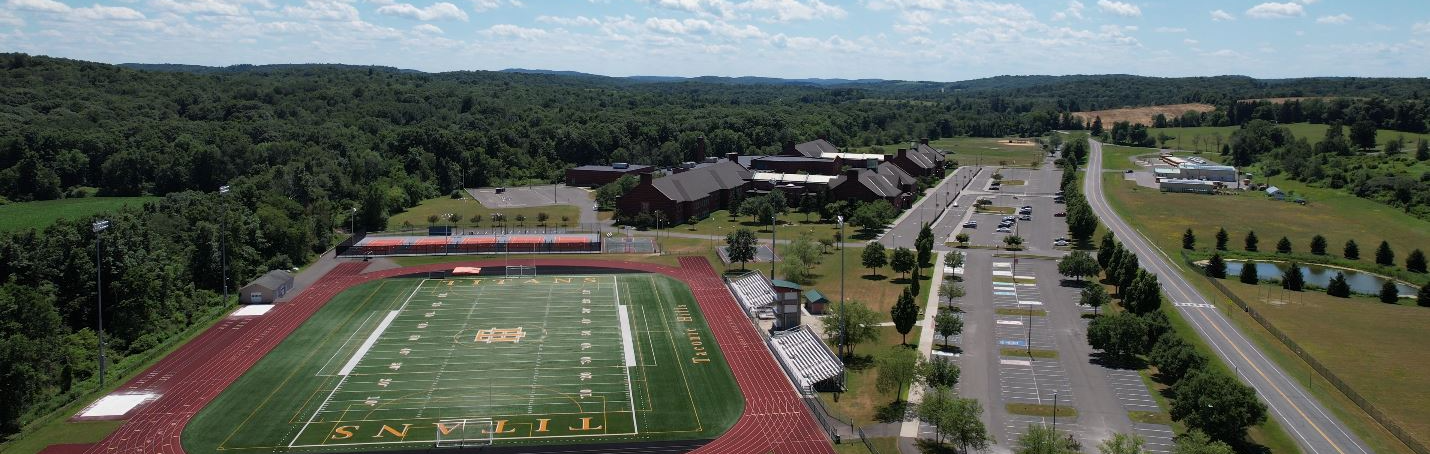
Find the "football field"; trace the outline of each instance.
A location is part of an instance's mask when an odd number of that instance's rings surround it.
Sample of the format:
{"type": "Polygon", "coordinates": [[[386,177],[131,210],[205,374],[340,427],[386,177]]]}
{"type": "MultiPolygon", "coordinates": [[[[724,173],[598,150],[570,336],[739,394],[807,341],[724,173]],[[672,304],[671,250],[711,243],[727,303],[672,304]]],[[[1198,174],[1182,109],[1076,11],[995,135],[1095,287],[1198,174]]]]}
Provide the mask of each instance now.
{"type": "Polygon", "coordinates": [[[713,438],[733,424],[741,410],[738,390],[687,288],[674,279],[652,274],[605,274],[520,277],[474,277],[439,279],[392,279],[360,285],[337,297],[208,407],[185,430],[185,446],[197,450],[262,450],[277,451],[368,450],[496,444],[552,444],[713,438]]]}

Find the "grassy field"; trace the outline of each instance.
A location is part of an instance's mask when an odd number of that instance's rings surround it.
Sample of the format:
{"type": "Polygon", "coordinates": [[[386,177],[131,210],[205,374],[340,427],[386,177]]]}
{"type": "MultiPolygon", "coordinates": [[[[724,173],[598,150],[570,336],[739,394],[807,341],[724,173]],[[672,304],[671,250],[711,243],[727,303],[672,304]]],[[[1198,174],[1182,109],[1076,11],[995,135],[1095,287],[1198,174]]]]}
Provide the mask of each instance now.
{"type": "MultiPolygon", "coordinates": [[[[959,165],[993,165],[1018,166],[1035,165],[1042,160],[1043,153],[1040,147],[1035,144],[1031,138],[997,138],[955,137],[930,141],[930,146],[950,152],[950,158],[958,161],[959,165]]],[[[892,144],[880,146],[850,149],[856,153],[879,153],[892,155],[901,147],[907,148],[907,144],[892,144]]]]}
{"type": "MultiPolygon", "coordinates": [[[[1238,126],[1221,127],[1163,128],[1151,128],[1148,133],[1152,138],[1164,133],[1175,139],[1167,141],[1167,147],[1188,150],[1198,150],[1210,152],[1220,152],[1215,139],[1220,136],[1222,145],[1228,143],[1233,132],[1237,130],[1238,126]],[[1199,143],[1196,137],[1202,137],[1199,143]]],[[[1305,123],[1282,125],[1289,129],[1295,138],[1305,138],[1313,145],[1323,140],[1328,125],[1305,123]]],[[[1421,139],[1430,139],[1430,134],[1421,134],[1382,129],[1377,133],[1377,142],[1382,148],[1386,143],[1401,137],[1406,139],[1409,151],[1413,152],[1415,141],[1421,139]]],[[[1348,128],[1343,128],[1344,133],[1349,134],[1348,128]]]]}
{"type": "MultiPolygon", "coordinates": [[[[856,437],[852,439],[846,439],[840,444],[834,446],[836,453],[843,454],[867,454],[871,452],[866,445],[856,437]]],[[[899,452],[898,447],[898,437],[878,437],[869,439],[879,454],[896,454],[899,452]]]]}
{"type": "Polygon", "coordinates": [[[392,279],[363,284],[338,296],[212,403],[185,429],[185,448],[192,452],[237,449],[286,450],[289,445],[334,445],[365,449],[431,447],[437,433],[460,434],[462,420],[491,420],[465,429],[475,435],[478,427],[500,432],[497,444],[572,443],[640,439],[653,440],[707,438],[723,433],[740,415],[742,400],[717,346],[708,341],[697,351],[686,330],[705,340],[713,338],[688,290],[674,280],[655,274],[579,277],[542,276],[539,283],[484,279],[432,280],[392,279]],[[626,344],[616,304],[626,305],[632,333],[626,344]],[[621,345],[629,345],[637,367],[624,367],[621,345]]]}
{"type": "MultiPolygon", "coordinates": [[[[1199,250],[1208,250],[1214,245],[1213,233],[1227,221],[1230,249],[1241,249],[1246,230],[1254,229],[1261,240],[1261,250],[1274,250],[1275,241],[1285,235],[1302,250],[1313,235],[1320,233],[1328,238],[1328,251],[1338,255],[1345,239],[1353,238],[1368,252],[1381,240],[1401,245],[1401,256],[1412,245],[1430,244],[1430,223],[1406,216],[1400,211],[1337,191],[1286,184],[1291,190],[1304,191],[1313,202],[1306,206],[1273,201],[1257,195],[1217,196],[1160,193],[1123,181],[1118,174],[1103,175],[1111,205],[1187,272],[1176,256],[1182,232],[1189,227],[1197,234],[1199,250]]],[[[1268,307],[1262,314],[1400,423],[1411,426],[1423,440],[1430,431],[1423,408],[1425,381],[1430,374],[1430,364],[1421,353],[1428,347],[1423,335],[1430,309],[1365,302],[1364,298],[1341,299],[1327,297],[1324,293],[1309,291],[1296,294],[1299,304],[1252,303],[1268,307]]],[[[1248,333],[1289,373],[1308,374],[1313,392],[1378,452],[1404,452],[1405,448],[1341,395],[1310,374],[1306,366],[1240,310],[1227,310],[1222,310],[1248,333]]],[[[1242,285],[1234,281],[1223,281],[1250,302],[1262,300],[1256,293],[1265,286],[1242,285]]],[[[1205,295],[1223,303],[1227,300],[1199,277],[1192,280],[1205,295]]],[[[1369,260],[1369,252],[1362,253],[1363,260],[1369,260]]]]}
{"type": "Polygon", "coordinates": [[[567,224],[579,223],[579,208],[571,205],[552,205],[546,206],[495,210],[486,207],[470,197],[465,196],[459,200],[448,197],[442,197],[425,200],[418,205],[390,217],[387,226],[388,231],[404,230],[409,223],[411,228],[424,229],[428,224],[428,217],[433,214],[444,216],[449,213],[462,214],[461,226],[488,227],[493,225],[490,220],[492,213],[499,212],[506,216],[508,225],[516,226],[516,216],[522,215],[526,216],[525,226],[538,226],[537,217],[539,213],[546,213],[549,217],[548,225],[553,226],[559,225],[563,216],[568,218],[567,224]],[[474,215],[482,215],[482,221],[475,225],[470,221],[474,215]]]}
{"type": "MultiPolygon", "coordinates": [[[[760,239],[769,239],[770,226],[756,221],[747,216],[731,217],[728,210],[718,210],[699,223],[676,226],[671,231],[683,233],[715,236],[717,241],[722,241],[726,235],[739,229],[747,229],[757,234],[760,239]]],[[[812,239],[834,239],[838,231],[837,223],[829,222],[820,222],[818,213],[805,214],[794,212],[789,212],[779,216],[778,239],[791,239],[803,235],[810,235],[812,239]]],[[[846,225],[845,234],[852,240],[859,237],[859,229],[846,225]]]]}
{"type": "MultiPolygon", "coordinates": [[[[892,410],[899,407],[893,404],[895,396],[891,393],[887,394],[877,392],[876,380],[878,376],[877,359],[882,356],[897,349],[912,348],[899,344],[901,337],[893,327],[879,327],[880,338],[875,341],[863,343],[855,346],[856,360],[846,361],[846,392],[838,395],[837,401],[834,393],[820,393],[820,398],[831,412],[838,414],[843,419],[861,427],[883,422],[889,422],[892,410]]],[[[908,341],[910,346],[917,344],[921,329],[916,326],[909,336],[908,341]]]]}
{"type": "Polygon", "coordinates": [[[124,423],[121,419],[111,421],[59,422],[46,425],[32,432],[25,434],[24,438],[15,440],[3,446],[0,452],[8,454],[22,454],[37,453],[52,444],[69,444],[94,443],[102,440],[124,423]]]}
{"type": "Polygon", "coordinates": [[[1186,111],[1209,112],[1216,108],[1212,105],[1200,103],[1190,103],[1188,104],[1162,105],[1099,110],[1100,111],[1075,112],[1074,116],[1082,118],[1085,124],[1091,125],[1095,119],[1100,118],[1104,126],[1110,128],[1113,123],[1123,121],[1151,125],[1158,113],[1165,115],[1168,119],[1182,116],[1186,111]]]}
{"type": "Polygon", "coordinates": [[[28,229],[43,229],[62,219],[76,219],[114,210],[127,205],[139,206],[148,201],[157,200],[159,197],[87,197],[80,198],[14,203],[0,205],[0,231],[10,231],[28,229]]]}

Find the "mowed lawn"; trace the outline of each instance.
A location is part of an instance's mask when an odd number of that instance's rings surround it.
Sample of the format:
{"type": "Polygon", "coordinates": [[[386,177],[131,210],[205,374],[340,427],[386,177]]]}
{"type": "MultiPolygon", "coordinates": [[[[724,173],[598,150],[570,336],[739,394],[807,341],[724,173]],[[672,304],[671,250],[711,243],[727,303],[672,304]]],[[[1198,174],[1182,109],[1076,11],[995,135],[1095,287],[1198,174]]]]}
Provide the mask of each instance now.
{"type": "MultiPolygon", "coordinates": [[[[1286,235],[1297,251],[1304,252],[1312,235],[1321,234],[1327,238],[1329,254],[1340,256],[1342,243],[1353,237],[1361,246],[1363,261],[1370,262],[1375,246],[1385,239],[1395,248],[1399,264],[1412,247],[1430,246],[1430,223],[1409,217],[1399,210],[1332,190],[1305,187],[1296,182],[1277,185],[1306,194],[1312,203],[1306,206],[1270,200],[1258,194],[1214,196],[1164,193],[1136,186],[1115,173],[1102,176],[1112,206],[1175,261],[1180,261],[1181,234],[1189,227],[1196,233],[1198,250],[1207,251],[1213,247],[1216,228],[1225,227],[1229,233],[1228,250],[1242,250],[1246,231],[1255,229],[1262,251],[1274,251],[1276,241],[1286,235]]],[[[1333,298],[1313,289],[1282,298],[1274,285],[1252,286],[1229,280],[1221,281],[1264,314],[1275,325],[1397,421],[1415,431],[1420,440],[1430,440],[1430,371],[1430,338],[1423,335],[1430,324],[1430,308],[1382,304],[1371,298],[1333,298]]],[[[1291,373],[1307,373],[1303,364],[1287,355],[1272,355],[1291,373]]],[[[1236,318],[1251,333],[1261,332],[1245,316],[1236,318]]],[[[1206,285],[1198,285],[1213,300],[1226,301],[1206,285]]],[[[1274,345],[1280,343],[1262,333],[1261,342],[1274,345]]],[[[1356,412],[1349,402],[1338,398],[1341,407],[1356,412]]],[[[1379,428],[1364,429],[1384,434],[1379,428]]]]}
{"type": "MultiPolygon", "coordinates": [[[[1154,138],[1164,133],[1174,139],[1167,142],[1167,147],[1188,150],[1199,150],[1211,152],[1220,152],[1215,139],[1220,136],[1222,145],[1228,143],[1232,133],[1239,129],[1239,125],[1222,127],[1160,128],[1149,128],[1149,135],[1154,138]],[[1201,137],[1199,143],[1197,137],[1201,137]]],[[[1328,124],[1295,123],[1285,125],[1297,139],[1304,138],[1313,145],[1323,140],[1328,124]]],[[[1430,134],[1422,134],[1382,129],[1377,132],[1377,143],[1381,148],[1387,143],[1401,137],[1405,138],[1408,150],[1413,153],[1415,142],[1420,139],[1430,139],[1430,134]]],[[[1349,126],[1344,126],[1343,133],[1349,135],[1349,126]]]]}
{"type": "MultiPolygon", "coordinates": [[[[361,342],[368,337],[384,314],[401,306],[420,283],[420,279],[388,279],[359,285],[335,298],[195,417],[184,433],[185,448],[191,452],[213,452],[217,449],[258,449],[281,452],[331,393],[339,378],[332,374],[351,358],[361,342]]],[[[660,366],[631,368],[632,388],[641,417],[641,439],[656,440],[713,438],[731,427],[743,409],[743,400],[722,355],[688,289],[668,277],[646,274],[629,274],[596,278],[620,280],[620,303],[629,306],[638,363],[660,366]],[[708,352],[709,363],[691,361],[697,356],[696,345],[708,352]],[[694,330],[693,342],[686,329],[694,330]]],[[[430,447],[435,415],[414,415],[411,421],[365,421],[363,416],[348,411],[340,418],[362,428],[353,430],[368,438],[384,423],[413,423],[412,432],[427,431],[421,443],[363,446],[363,450],[430,447]]],[[[387,376],[399,390],[405,381],[432,381],[430,373],[422,369],[464,360],[459,355],[434,364],[414,359],[407,361],[416,375],[389,373],[352,375],[343,389],[371,385],[374,378],[387,376]]],[[[535,337],[552,329],[553,318],[540,311],[532,311],[532,324],[523,326],[535,337]]],[[[385,335],[367,356],[402,353],[390,351],[397,344],[383,343],[407,335],[401,331],[394,337],[385,335]]],[[[508,442],[558,444],[613,441],[605,437],[508,442]]],[[[481,287],[479,301],[501,301],[500,287],[481,287]]],[[[488,376],[519,365],[493,363],[490,371],[469,371],[473,377],[488,376]]],[[[307,429],[339,434],[330,415],[327,420],[307,429]]],[[[565,375],[550,367],[539,369],[544,380],[554,380],[565,375]]],[[[413,396],[380,394],[381,388],[373,388],[377,399],[405,398],[409,406],[413,396]]],[[[452,351],[477,353],[478,343],[469,343],[452,351]]],[[[444,367],[445,373],[462,372],[466,366],[444,367]]],[[[483,405],[480,397],[464,395],[475,406],[483,405]]],[[[365,359],[355,371],[362,372],[372,366],[365,359]]],[[[433,319],[431,329],[442,329],[443,320],[433,319]]],[[[540,404],[530,412],[538,416],[545,413],[540,404]]],[[[577,374],[571,371],[567,388],[576,382],[577,374]]],[[[347,407],[363,409],[362,403],[347,402],[347,407]]],[[[424,350],[420,344],[412,352],[415,358],[424,350]]],[[[412,316],[410,306],[399,319],[412,316]]],[[[512,424],[532,431],[530,424],[523,424],[512,424]]],[[[448,380],[448,386],[465,382],[448,380]]],[[[558,358],[564,350],[550,352],[558,358]]],[[[338,410],[327,408],[323,416],[338,410]]],[[[390,360],[380,359],[378,367],[390,360]]],[[[508,317],[520,314],[506,311],[508,317]]]]}
{"type": "Polygon", "coordinates": [[[11,231],[27,229],[43,229],[62,219],[75,219],[115,210],[127,205],[139,206],[146,202],[159,199],[156,197],[87,197],[44,201],[12,203],[0,205],[0,231],[11,231]]]}
{"type": "Polygon", "coordinates": [[[432,215],[442,216],[445,220],[439,221],[439,225],[446,224],[445,218],[446,214],[459,214],[463,217],[458,226],[477,227],[492,227],[491,217],[492,213],[502,213],[506,218],[506,224],[513,227],[517,226],[516,217],[523,214],[526,218],[524,226],[531,227],[538,226],[537,218],[540,213],[546,213],[549,218],[546,225],[555,227],[561,224],[563,215],[568,219],[566,225],[574,225],[579,222],[579,208],[571,205],[553,205],[534,207],[502,209],[493,209],[486,207],[474,199],[465,195],[460,199],[453,199],[449,197],[442,197],[424,200],[417,205],[390,217],[387,224],[387,231],[398,231],[407,228],[425,229],[428,224],[428,217],[432,215]],[[478,223],[472,223],[473,215],[480,215],[483,219],[478,223]]]}

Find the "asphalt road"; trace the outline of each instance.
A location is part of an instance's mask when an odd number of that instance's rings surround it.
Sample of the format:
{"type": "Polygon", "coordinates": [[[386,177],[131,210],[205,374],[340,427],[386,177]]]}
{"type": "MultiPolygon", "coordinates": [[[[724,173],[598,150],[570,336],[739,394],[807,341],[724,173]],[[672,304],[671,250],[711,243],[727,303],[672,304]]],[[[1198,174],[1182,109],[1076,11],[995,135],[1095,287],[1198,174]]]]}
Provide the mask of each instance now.
{"type": "MultiPolygon", "coordinates": [[[[950,208],[950,200],[959,198],[961,190],[971,178],[988,174],[978,167],[959,167],[953,174],[942,180],[940,184],[926,192],[926,196],[894,222],[894,226],[888,229],[878,240],[887,247],[903,246],[912,249],[919,231],[924,223],[931,223],[938,219],[941,212],[950,208]]],[[[938,226],[952,225],[948,218],[955,213],[951,211],[948,216],[938,220],[937,225],[930,227],[935,230],[935,247],[941,245],[938,226]]]]}
{"type": "Polygon", "coordinates": [[[1260,352],[1257,346],[1191,285],[1183,275],[1170,265],[1171,259],[1125,223],[1108,205],[1102,186],[1102,143],[1090,140],[1091,151],[1084,182],[1084,192],[1095,213],[1125,246],[1136,253],[1143,268],[1155,273],[1176,310],[1191,323],[1196,331],[1226,364],[1231,365],[1240,379],[1253,387],[1288,433],[1304,451],[1310,454],[1369,454],[1366,445],[1304,390],[1297,379],[1292,377],[1260,352]]]}

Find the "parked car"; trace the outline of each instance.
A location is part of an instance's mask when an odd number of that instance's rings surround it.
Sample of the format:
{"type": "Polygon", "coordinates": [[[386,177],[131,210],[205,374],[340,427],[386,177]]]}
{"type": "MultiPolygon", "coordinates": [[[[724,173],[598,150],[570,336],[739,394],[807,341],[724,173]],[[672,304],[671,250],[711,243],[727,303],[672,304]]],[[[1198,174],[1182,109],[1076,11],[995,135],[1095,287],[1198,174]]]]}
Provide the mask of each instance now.
{"type": "Polygon", "coordinates": [[[1011,228],[1007,227],[999,227],[996,231],[996,232],[1001,233],[1010,233],[1012,232],[1011,228]]]}
{"type": "Polygon", "coordinates": [[[1065,217],[1067,213],[1063,212],[1058,212],[1053,215],[1056,217],[1065,217]]]}
{"type": "Polygon", "coordinates": [[[1018,219],[1025,221],[1030,221],[1032,220],[1031,215],[1027,214],[1025,214],[1018,219]]]}
{"type": "Polygon", "coordinates": [[[1062,240],[1058,240],[1054,241],[1053,245],[1059,247],[1064,247],[1069,245],[1070,244],[1066,241],[1062,240]]]}
{"type": "Polygon", "coordinates": [[[978,224],[977,223],[976,221],[969,221],[962,226],[965,228],[976,228],[978,224]]]}

